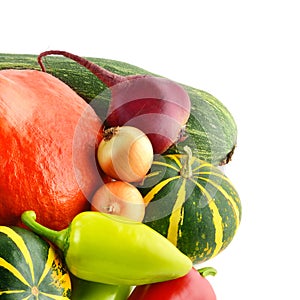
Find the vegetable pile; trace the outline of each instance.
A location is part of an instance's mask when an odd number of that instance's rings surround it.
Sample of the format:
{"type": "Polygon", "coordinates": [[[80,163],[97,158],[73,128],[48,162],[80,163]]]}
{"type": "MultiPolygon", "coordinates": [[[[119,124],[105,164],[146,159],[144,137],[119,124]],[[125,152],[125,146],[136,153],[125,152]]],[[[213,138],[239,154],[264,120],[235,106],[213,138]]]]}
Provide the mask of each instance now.
{"type": "Polygon", "coordinates": [[[37,56],[11,55],[0,55],[0,137],[3,145],[0,149],[0,259],[0,299],[93,299],[138,300],[165,299],[216,300],[216,295],[206,276],[216,274],[216,269],[198,266],[224,250],[232,241],[241,221],[241,203],[235,187],[219,166],[230,162],[236,145],[236,125],[229,111],[212,95],[158,76],[124,63],[98,59],[86,59],[65,51],[49,50],[37,56]]]}

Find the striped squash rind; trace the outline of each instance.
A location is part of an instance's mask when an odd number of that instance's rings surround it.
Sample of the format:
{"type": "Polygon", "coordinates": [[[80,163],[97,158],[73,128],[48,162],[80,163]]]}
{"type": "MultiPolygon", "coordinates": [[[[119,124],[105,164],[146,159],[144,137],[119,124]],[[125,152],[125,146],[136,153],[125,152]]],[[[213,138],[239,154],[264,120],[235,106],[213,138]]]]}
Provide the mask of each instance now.
{"type": "Polygon", "coordinates": [[[0,226],[0,298],[11,300],[26,299],[31,300],[35,299],[44,300],[48,299],[63,300],[70,299],[71,293],[71,280],[68,272],[59,253],[49,243],[33,233],[23,228],[17,227],[12,227],[0,226]]]}
{"type": "MultiPolygon", "coordinates": [[[[237,142],[237,127],[234,119],[230,112],[220,101],[210,94],[204,91],[185,85],[181,84],[188,93],[192,102],[191,114],[186,127],[187,139],[172,149],[172,152],[181,152],[183,145],[192,145],[194,155],[215,165],[227,163],[230,159],[237,142]]],[[[101,120],[105,120],[107,110],[110,100],[110,92],[96,77],[87,70],[70,60],[63,57],[50,56],[45,58],[44,61],[47,71],[62,80],[80,95],[84,99],[94,107],[101,120]]],[[[6,54],[0,54],[0,70],[9,68],[18,69],[35,69],[40,70],[36,55],[6,54]]],[[[97,58],[87,58],[95,63],[109,70],[121,75],[149,74],[157,76],[157,75],[138,67],[122,62],[113,60],[97,58]]]]}
{"type": "Polygon", "coordinates": [[[203,262],[214,257],[228,246],[232,240],[241,221],[241,204],[239,196],[236,190],[231,182],[218,167],[197,158],[193,157],[191,161],[192,177],[186,178],[180,173],[182,168],[182,161],[186,159],[186,155],[174,154],[161,156],[154,161],[151,170],[142,184],[138,188],[144,197],[145,202],[148,203],[144,220],[145,223],[166,237],[195,263],[203,262]]]}

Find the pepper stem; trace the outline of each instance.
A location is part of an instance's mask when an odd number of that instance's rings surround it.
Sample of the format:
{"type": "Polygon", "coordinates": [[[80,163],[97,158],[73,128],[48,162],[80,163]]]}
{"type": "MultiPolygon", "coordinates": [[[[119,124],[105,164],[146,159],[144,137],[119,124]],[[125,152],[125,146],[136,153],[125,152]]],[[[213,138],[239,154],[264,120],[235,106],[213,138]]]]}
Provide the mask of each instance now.
{"type": "Polygon", "coordinates": [[[192,167],[191,168],[192,162],[191,164],[192,156],[192,152],[189,146],[186,146],[183,148],[186,154],[186,155],[183,162],[182,167],[180,171],[180,175],[184,177],[185,178],[191,178],[193,176],[192,167]]]}
{"type": "Polygon", "coordinates": [[[202,268],[198,270],[197,270],[200,274],[200,275],[204,277],[211,276],[215,276],[217,274],[217,270],[212,267],[204,267],[202,268]]]}
{"type": "Polygon", "coordinates": [[[67,238],[68,228],[63,230],[59,231],[52,230],[44,226],[37,222],[36,221],[36,213],[33,211],[24,211],[21,217],[22,222],[28,227],[35,233],[46,238],[57,246],[63,251],[65,251],[67,238]]]}

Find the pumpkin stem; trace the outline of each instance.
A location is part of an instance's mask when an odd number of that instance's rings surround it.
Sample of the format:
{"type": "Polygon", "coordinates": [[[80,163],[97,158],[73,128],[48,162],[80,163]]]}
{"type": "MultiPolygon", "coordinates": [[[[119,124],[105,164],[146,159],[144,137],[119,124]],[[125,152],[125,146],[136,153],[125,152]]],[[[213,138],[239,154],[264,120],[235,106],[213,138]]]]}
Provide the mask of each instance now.
{"type": "Polygon", "coordinates": [[[47,239],[51,242],[52,242],[56,245],[62,250],[64,251],[66,246],[66,237],[68,233],[68,228],[63,230],[59,231],[52,230],[36,222],[36,213],[33,211],[24,211],[21,217],[22,222],[30,229],[35,233],[46,238],[47,239]]]}
{"type": "Polygon", "coordinates": [[[180,171],[180,175],[184,177],[185,178],[191,178],[193,176],[192,167],[191,168],[192,162],[191,163],[192,157],[192,152],[189,146],[186,146],[183,148],[186,153],[186,155],[185,155],[181,170],[180,171]]]}
{"type": "Polygon", "coordinates": [[[201,276],[205,277],[210,276],[215,276],[217,273],[216,269],[215,269],[212,267],[204,267],[202,268],[198,270],[197,270],[201,276]]]}

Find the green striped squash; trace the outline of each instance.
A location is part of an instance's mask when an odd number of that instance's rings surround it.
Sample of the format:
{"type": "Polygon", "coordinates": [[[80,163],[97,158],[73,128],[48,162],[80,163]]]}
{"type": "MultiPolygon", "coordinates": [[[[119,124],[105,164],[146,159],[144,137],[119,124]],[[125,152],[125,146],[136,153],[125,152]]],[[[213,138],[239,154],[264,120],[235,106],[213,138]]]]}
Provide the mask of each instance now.
{"type": "Polygon", "coordinates": [[[0,299],[15,300],[21,299],[26,300],[50,300],[48,299],[63,300],[70,299],[71,289],[71,282],[69,274],[58,252],[47,242],[30,231],[19,227],[12,227],[0,226],[0,299]]]}
{"type": "Polygon", "coordinates": [[[181,154],[173,154],[160,156],[154,160],[152,167],[149,173],[142,184],[138,188],[142,194],[147,205],[145,217],[143,222],[145,223],[166,237],[184,253],[191,258],[194,263],[199,263],[207,260],[215,256],[227,247],[232,240],[241,221],[241,203],[237,192],[230,181],[219,168],[209,163],[192,156],[191,153],[189,155],[181,154]]]}
{"type": "MultiPolygon", "coordinates": [[[[186,127],[187,139],[169,152],[180,152],[185,145],[193,145],[194,154],[198,157],[215,165],[227,163],[231,159],[237,140],[237,127],[234,118],[226,107],[216,98],[212,95],[204,91],[182,84],[181,84],[188,93],[192,103],[191,114],[186,127]]],[[[92,74],[87,70],[70,60],[63,57],[49,56],[43,60],[47,71],[62,80],[80,95],[84,99],[93,106],[102,120],[105,119],[107,110],[110,100],[110,94],[107,88],[92,74]]],[[[0,69],[35,69],[40,70],[36,55],[8,54],[0,54],[0,69]]],[[[122,75],[149,74],[159,76],[143,69],[127,63],[113,60],[98,58],[87,58],[91,61],[115,73],[122,75]]]]}

